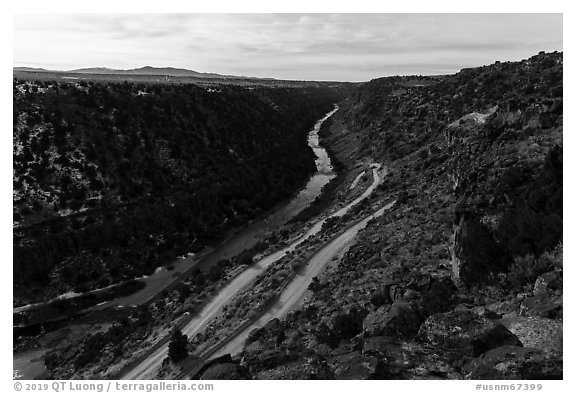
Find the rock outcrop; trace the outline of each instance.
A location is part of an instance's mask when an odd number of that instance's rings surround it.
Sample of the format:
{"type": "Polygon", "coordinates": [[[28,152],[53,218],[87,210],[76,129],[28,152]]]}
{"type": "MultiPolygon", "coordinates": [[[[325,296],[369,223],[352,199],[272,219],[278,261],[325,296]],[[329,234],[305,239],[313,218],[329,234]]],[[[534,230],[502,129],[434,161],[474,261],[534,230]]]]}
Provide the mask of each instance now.
{"type": "Polygon", "coordinates": [[[396,301],[390,306],[386,305],[379,308],[374,312],[369,314],[364,321],[363,329],[366,334],[372,336],[413,337],[418,331],[422,320],[411,304],[404,301],[396,301]]]}
{"type": "Polygon", "coordinates": [[[210,367],[204,371],[200,378],[202,380],[236,380],[247,379],[246,373],[242,369],[237,363],[221,363],[219,364],[215,364],[210,367]]]}
{"type": "Polygon", "coordinates": [[[470,379],[493,379],[516,380],[563,379],[562,359],[552,358],[548,356],[543,352],[537,349],[505,345],[491,350],[472,362],[466,367],[467,371],[466,377],[470,379]]]}
{"type": "Polygon", "coordinates": [[[379,373],[379,377],[386,379],[459,379],[463,376],[451,365],[449,360],[442,352],[418,342],[400,340],[396,338],[380,336],[367,338],[364,342],[364,347],[362,353],[366,355],[371,355],[380,360],[379,373]]]}
{"type": "Polygon", "coordinates": [[[458,212],[455,221],[453,234],[451,240],[450,250],[453,274],[454,281],[458,284],[462,284],[466,286],[472,286],[476,284],[481,283],[493,278],[494,274],[503,270],[506,266],[506,261],[502,250],[496,242],[492,235],[484,225],[469,212],[458,212]]]}
{"type": "Polygon", "coordinates": [[[563,355],[563,324],[562,320],[554,320],[546,318],[536,317],[511,317],[502,319],[502,323],[522,342],[523,346],[538,349],[546,353],[560,357],[563,355]]]}
{"type": "Polygon", "coordinates": [[[453,311],[445,313],[433,315],[426,319],[418,333],[419,339],[445,351],[452,359],[456,360],[468,357],[476,357],[489,350],[504,345],[523,346],[518,338],[501,324],[470,311],[453,311]]]}
{"type": "MultiPolygon", "coordinates": [[[[364,85],[342,103],[325,135],[327,144],[338,146],[336,157],[351,169],[368,157],[383,160],[390,169],[373,200],[397,199],[394,209],[370,223],[336,265],[321,275],[301,310],[287,317],[286,335],[294,338],[290,346],[276,345],[274,333],[260,335],[262,360],[274,353],[292,355],[270,369],[258,371],[256,375],[282,378],[295,370],[302,370],[303,379],[310,374],[301,359],[312,359],[325,365],[333,379],[434,379],[491,378],[518,379],[562,378],[562,269],[557,253],[543,254],[562,245],[562,54],[540,54],[522,62],[496,64],[467,70],[446,78],[406,77],[379,78],[364,85]],[[350,319],[349,311],[355,309],[365,311],[350,319]]],[[[342,201],[349,196],[348,189],[338,191],[342,201]]],[[[244,352],[255,355],[250,343],[244,352]]]]}

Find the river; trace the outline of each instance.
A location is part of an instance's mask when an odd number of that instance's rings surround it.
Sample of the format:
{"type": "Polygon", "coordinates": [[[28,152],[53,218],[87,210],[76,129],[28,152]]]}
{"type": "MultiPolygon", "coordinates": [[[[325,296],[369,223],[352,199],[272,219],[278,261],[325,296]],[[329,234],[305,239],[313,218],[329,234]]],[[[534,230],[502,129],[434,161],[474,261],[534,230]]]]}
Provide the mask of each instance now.
{"type": "MultiPolygon", "coordinates": [[[[202,331],[213,319],[221,313],[225,305],[229,303],[238,293],[249,286],[258,276],[264,270],[290,252],[294,251],[304,241],[320,232],[323,224],[327,220],[327,216],[316,223],[303,235],[287,247],[263,258],[237,276],[225,287],[196,315],[181,329],[183,334],[191,338],[202,331]]],[[[283,316],[297,304],[287,300],[286,296],[296,296],[296,302],[300,299],[312,278],[317,275],[331,258],[349,245],[356,235],[372,217],[383,214],[392,204],[382,208],[372,215],[349,228],[342,234],[321,248],[308,264],[303,275],[299,276],[289,284],[287,295],[283,292],[279,301],[284,301],[285,306],[277,307],[263,317],[271,319],[278,315],[283,316]],[[321,259],[317,259],[319,254],[321,259]]],[[[154,379],[168,353],[167,344],[155,351],[123,376],[123,379],[154,379]]],[[[372,164],[373,181],[363,194],[345,206],[330,215],[330,217],[340,217],[344,215],[353,207],[369,196],[381,182],[379,164],[372,164]]],[[[233,340],[231,350],[236,351],[243,343],[248,332],[252,328],[252,324],[239,336],[233,340]]]]}
{"type": "Polygon", "coordinates": [[[316,156],[315,162],[317,170],[311,177],[304,188],[293,198],[289,202],[273,212],[266,218],[251,223],[239,231],[213,251],[199,259],[193,256],[177,260],[173,265],[171,270],[161,269],[149,276],[140,280],[146,283],[146,287],[140,291],[130,295],[116,299],[104,305],[100,305],[99,308],[114,306],[134,306],[145,302],[160,292],[174,281],[183,273],[197,267],[208,268],[224,259],[229,259],[252,247],[258,242],[275,230],[281,227],[312,203],[321,193],[322,188],[336,176],[333,170],[330,158],[325,149],[320,146],[318,133],[323,123],[339,109],[336,104],[334,109],[316,122],[308,137],[308,143],[316,156]]]}
{"type": "MultiPolygon", "coordinates": [[[[308,144],[313,150],[316,156],[315,160],[317,171],[309,180],[304,189],[286,205],[265,219],[246,228],[216,251],[206,257],[216,262],[224,258],[229,258],[250,247],[258,241],[264,234],[282,226],[301,211],[312,203],[321,192],[322,187],[335,177],[330,158],[325,149],[320,146],[318,133],[323,123],[339,109],[337,105],[333,110],[329,112],[315,124],[308,137],[308,144]]],[[[317,233],[321,227],[321,223],[315,225],[303,236],[289,246],[283,249],[263,258],[237,276],[224,288],[182,329],[183,333],[191,337],[202,331],[207,324],[222,311],[223,307],[240,291],[247,287],[257,276],[261,271],[280,259],[288,252],[293,250],[309,237],[317,233]]],[[[162,360],[167,356],[167,346],[164,346],[153,353],[142,362],[126,374],[122,379],[151,379],[155,377],[161,365],[162,360]]]]}
{"type": "Polygon", "coordinates": [[[275,318],[282,319],[300,303],[304,297],[314,277],[316,277],[322,272],[326,265],[336,257],[343,254],[351,245],[358,232],[366,226],[369,220],[382,215],[385,211],[392,207],[394,203],[390,203],[354,225],[324,246],[316,253],[312,257],[304,269],[295,276],[269,310],[249,326],[240,332],[223,347],[211,355],[210,358],[214,358],[225,354],[229,354],[233,355],[242,351],[245,342],[248,337],[250,332],[254,329],[263,327],[270,321],[275,318]]]}
{"type": "MultiPolygon", "coordinates": [[[[339,109],[336,104],[333,109],[317,121],[308,136],[308,144],[316,156],[315,163],[317,171],[313,174],[303,189],[286,204],[272,212],[267,218],[253,222],[233,234],[229,239],[212,251],[201,257],[191,256],[179,259],[173,263],[173,269],[160,268],[153,274],[147,277],[140,278],[146,285],[143,289],[130,295],[118,298],[91,308],[90,311],[112,307],[125,307],[134,306],[147,302],[170,285],[181,279],[183,275],[197,267],[207,268],[223,259],[228,259],[250,248],[277,228],[281,227],[312,203],[321,193],[322,188],[336,176],[329,156],[325,149],[320,146],[318,133],[323,123],[339,109]]],[[[218,313],[226,302],[237,293],[237,289],[233,291],[227,290],[232,286],[241,290],[253,280],[251,276],[256,266],[253,266],[238,276],[205,307],[193,320],[190,324],[201,322],[197,329],[182,330],[187,334],[194,334],[218,313]]],[[[13,371],[18,373],[20,379],[32,379],[44,372],[43,362],[38,362],[40,356],[49,349],[45,348],[13,355],[13,371]]],[[[287,249],[275,253],[259,262],[258,267],[263,268],[284,256],[288,249],[292,249],[306,239],[302,238],[287,249]]],[[[139,369],[144,372],[145,368],[138,367],[127,375],[133,379],[140,378],[139,374],[133,374],[139,369]]],[[[142,376],[154,376],[155,373],[143,372],[142,376]]],[[[167,355],[163,352],[160,362],[167,355]]],[[[157,368],[149,370],[157,372],[157,368]]],[[[319,225],[314,231],[320,230],[319,225]]]]}

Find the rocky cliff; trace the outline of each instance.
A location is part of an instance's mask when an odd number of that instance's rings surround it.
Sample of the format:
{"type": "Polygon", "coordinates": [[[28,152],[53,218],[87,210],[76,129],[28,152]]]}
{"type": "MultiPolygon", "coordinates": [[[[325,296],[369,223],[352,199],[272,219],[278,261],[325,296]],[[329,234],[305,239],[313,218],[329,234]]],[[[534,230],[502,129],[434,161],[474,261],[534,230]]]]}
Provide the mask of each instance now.
{"type": "MultiPolygon", "coordinates": [[[[454,75],[438,77],[397,77],[376,79],[359,88],[342,103],[323,139],[347,169],[369,160],[386,163],[390,171],[375,198],[395,198],[398,202],[390,212],[371,222],[336,266],[317,278],[304,305],[281,321],[276,320],[251,334],[241,355],[205,375],[226,378],[225,369],[247,378],[266,379],[379,379],[547,379],[562,378],[562,116],[563,53],[540,53],[526,60],[465,69],[454,75]]],[[[338,192],[342,195],[349,191],[346,183],[338,192]]]]}

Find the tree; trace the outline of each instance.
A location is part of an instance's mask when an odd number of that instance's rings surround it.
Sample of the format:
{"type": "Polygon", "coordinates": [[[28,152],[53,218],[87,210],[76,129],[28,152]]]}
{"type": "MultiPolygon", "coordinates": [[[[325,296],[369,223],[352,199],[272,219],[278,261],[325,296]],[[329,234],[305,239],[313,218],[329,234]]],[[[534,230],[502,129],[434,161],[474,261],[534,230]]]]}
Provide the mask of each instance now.
{"type": "Polygon", "coordinates": [[[188,356],[188,347],[187,349],[188,341],[188,337],[182,333],[180,329],[176,328],[172,331],[172,336],[170,341],[169,346],[168,356],[172,362],[176,363],[182,360],[188,356]]]}
{"type": "Polygon", "coordinates": [[[335,336],[332,330],[325,322],[321,322],[317,327],[314,332],[315,335],[318,342],[327,344],[332,348],[336,348],[340,340],[335,336]]]}

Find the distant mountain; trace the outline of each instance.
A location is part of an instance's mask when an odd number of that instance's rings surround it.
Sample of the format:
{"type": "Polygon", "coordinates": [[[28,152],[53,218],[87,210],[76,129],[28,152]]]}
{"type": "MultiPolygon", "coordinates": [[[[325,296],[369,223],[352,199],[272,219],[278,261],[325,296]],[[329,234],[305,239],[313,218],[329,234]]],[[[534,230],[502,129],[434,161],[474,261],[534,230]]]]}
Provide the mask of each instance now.
{"type": "Polygon", "coordinates": [[[254,86],[259,85],[293,87],[331,87],[349,82],[323,81],[287,80],[264,77],[237,75],[225,75],[214,73],[205,73],[187,69],[170,67],[159,67],[146,66],[127,70],[104,67],[92,67],[69,70],[51,70],[39,68],[23,67],[13,67],[14,78],[26,80],[58,80],[81,79],[106,82],[117,82],[126,81],[148,83],[161,83],[169,80],[170,83],[194,83],[200,85],[210,85],[215,83],[234,84],[242,86],[254,86]]]}
{"type": "Polygon", "coordinates": [[[203,73],[186,69],[170,67],[161,67],[143,66],[145,67],[125,70],[102,67],[95,67],[75,69],[66,71],[47,70],[42,68],[22,67],[14,67],[12,71],[29,72],[59,72],[85,74],[112,75],[155,75],[181,77],[210,78],[231,79],[263,79],[272,80],[272,78],[264,78],[228,75],[223,75],[215,73],[203,73]]]}
{"type": "Polygon", "coordinates": [[[50,71],[42,68],[24,67],[15,67],[14,66],[13,71],[18,71],[37,72],[48,72],[50,71]]]}
{"type": "Polygon", "coordinates": [[[201,73],[196,71],[185,69],[169,67],[165,67],[159,68],[148,66],[139,68],[123,71],[123,73],[135,75],[158,75],[181,76],[204,77],[229,78],[237,78],[240,76],[222,75],[215,73],[201,73]]]}
{"type": "Polygon", "coordinates": [[[77,69],[66,71],[67,72],[73,73],[94,74],[117,74],[125,72],[122,70],[118,70],[105,67],[90,67],[92,68],[87,68],[77,69]]]}

